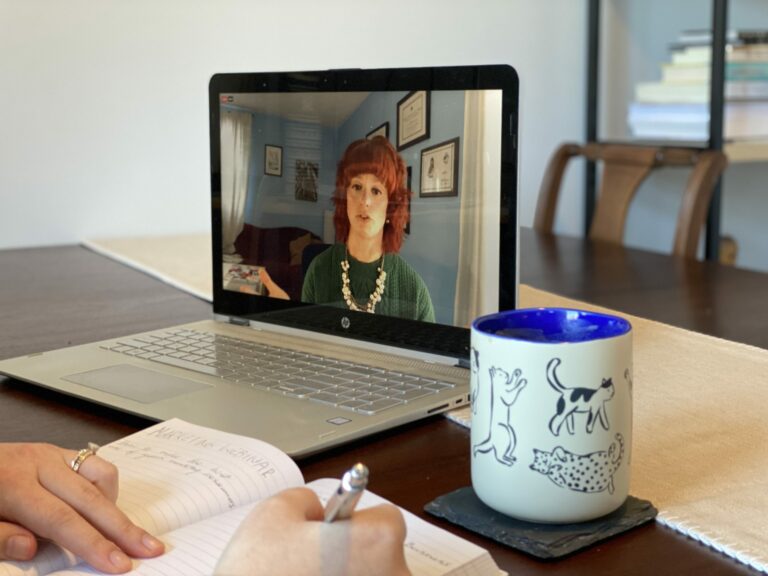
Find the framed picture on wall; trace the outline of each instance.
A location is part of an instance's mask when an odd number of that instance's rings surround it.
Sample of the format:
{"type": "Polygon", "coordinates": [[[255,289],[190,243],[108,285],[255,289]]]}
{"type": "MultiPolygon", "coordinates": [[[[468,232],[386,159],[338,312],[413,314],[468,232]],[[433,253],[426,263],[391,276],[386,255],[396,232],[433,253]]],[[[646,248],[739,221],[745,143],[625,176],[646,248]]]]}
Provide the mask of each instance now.
{"type": "Polygon", "coordinates": [[[389,137],[389,122],[385,122],[370,132],[366,134],[366,138],[370,139],[376,136],[382,136],[388,139],[389,137]]]}
{"type": "Polygon", "coordinates": [[[420,197],[458,196],[458,186],[457,179],[458,175],[459,137],[452,139],[430,147],[423,149],[421,153],[421,174],[420,197]]]}
{"type": "Polygon", "coordinates": [[[429,138],[430,132],[430,93],[426,91],[412,91],[397,103],[397,140],[396,144],[398,151],[429,138]]]}
{"type": "Polygon", "coordinates": [[[270,145],[266,144],[265,148],[264,171],[266,175],[278,176],[282,176],[282,154],[283,150],[281,146],[270,145]]]}
{"type": "Polygon", "coordinates": [[[297,159],[296,163],[295,196],[296,200],[317,202],[318,196],[319,162],[297,159]]]}

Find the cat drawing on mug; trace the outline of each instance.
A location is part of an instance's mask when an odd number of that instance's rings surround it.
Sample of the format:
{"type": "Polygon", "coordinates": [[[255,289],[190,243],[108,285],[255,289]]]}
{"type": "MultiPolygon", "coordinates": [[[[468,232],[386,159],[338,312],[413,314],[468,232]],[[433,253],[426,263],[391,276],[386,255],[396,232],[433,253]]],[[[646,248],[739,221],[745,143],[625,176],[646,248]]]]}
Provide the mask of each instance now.
{"type": "Polygon", "coordinates": [[[609,430],[609,423],[605,403],[612,399],[615,393],[615,389],[611,378],[603,379],[601,385],[596,389],[578,387],[568,388],[559,381],[556,370],[562,361],[558,358],[554,358],[547,364],[547,379],[551,387],[561,395],[557,402],[556,413],[550,420],[549,425],[550,431],[558,437],[562,426],[565,421],[569,433],[573,435],[575,431],[574,422],[575,413],[587,413],[586,431],[591,434],[598,419],[605,430],[609,430]]]}
{"type": "Polygon", "coordinates": [[[614,491],[613,475],[619,468],[624,452],[624,441],[621,434],[615,434],[619,445],[617,454],[616,443],[612,443],[608,451],[599,451],[584,455],[575,454],[566,450],[559,445],[550,452],[534,449],[534,460],[529,468],[546,476],[557,486],[580,492],[589,493],[600,492],[607,489],[611,495],[614,491]]]}
{"type": "Polygon", "coordinates": [[[489,368],[490,380],[489,400],[491,404],[487,437],[481,442],[473,446],[473,454],[493,452],[497,460],[504,465],[511,466],[517,460],[513,455],[516,445],[516,438],[514,430],[510,422],[510,409],[527,383],[526,379],[522,378],[522,371],[518,368],[511,374],[498,367],[489,368]]]}

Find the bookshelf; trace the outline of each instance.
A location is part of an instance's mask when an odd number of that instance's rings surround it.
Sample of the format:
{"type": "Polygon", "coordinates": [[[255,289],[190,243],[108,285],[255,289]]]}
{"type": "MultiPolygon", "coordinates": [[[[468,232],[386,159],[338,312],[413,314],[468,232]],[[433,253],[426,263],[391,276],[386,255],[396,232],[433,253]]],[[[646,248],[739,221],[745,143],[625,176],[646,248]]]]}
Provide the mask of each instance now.
{"type": "MultiPolygon", "coordinates": [[[[687,146],[724,150],[732,164],[768,161],[768,137],[726,140],[725,109],[732,106],[732,102],[726,100],[726,46],[728,35],[729,0],[711,0],[711,13],[706,14],[707,4],[702,3],[702,13],[694,15],[697,27],[701,27],[704,18],[708,19],[706,26],[712,29],[711,39],[712,47],[711,56],[707,61],[709,82],[708,93],[698,94],[702,103],[699,107],[702,114],[708,116],[708,126],[701,122],[697,136],[688,134],[683,144],[687,146]]],[[[588,140],[599,140],[598,119],[601,104],[610,110],[614,102],[600,103],[601,0],[589,0],[588,9],[587,99],[586,106],[586,134],[588,140]]],[[[718,260],[721,227],[722,195],[721,185],[717,184],[708,215],[705,239],[705,259],[718,260]]],[[[596,190],[596,169],[588,164],[586,172],[585,193],[585,228],[587,230],[594,210],[596,190]]],[[[638,135],[630,141],[662,143],[657,139],[638,135]]],[[[749,122],[750,117],[746,117],[747,122],[742,129],[752,130],[754,122],[749,122]]],[[[664,16],[654,15],[657,24],[664,16]]],[[[677,145],[682,143],[665,141],[664,144],[677,145]]],[[[762,95],[764,105],[768,108],[768,100],[762,95]]],[[[651,90],[659,87],[651,85],[643,88],[651,90]]],[[[729,108],[729,119],[735,114],[729,108]]],[[[732,89],[734,83],[730,82],[727,88],[732,89]]],[[[732,132],[732,121],[727,127],[732,132]]],[[[729,73],[733,73],[733,67],[731,63],[729,73]]]]}

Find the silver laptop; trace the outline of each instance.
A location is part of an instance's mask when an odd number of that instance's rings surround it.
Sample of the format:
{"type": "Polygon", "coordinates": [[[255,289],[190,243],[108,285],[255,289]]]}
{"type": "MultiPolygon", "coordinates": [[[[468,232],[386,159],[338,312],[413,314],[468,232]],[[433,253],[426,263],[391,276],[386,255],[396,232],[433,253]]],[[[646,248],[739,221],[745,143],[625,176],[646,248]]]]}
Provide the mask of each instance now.
{"type": "Polygon", "coordinates": [[[518,78],[511,66],[497,66],[218,74],[209,82],[213,260],[213,319],[0,362],[0,373],[158,421],[176,416],[206,426],[265,439],[294,456],[306,455],[392,427],[466,405],[469,401],[469,324],[475,316],[516,306],[518,269],[517,198],[518,78]]]}

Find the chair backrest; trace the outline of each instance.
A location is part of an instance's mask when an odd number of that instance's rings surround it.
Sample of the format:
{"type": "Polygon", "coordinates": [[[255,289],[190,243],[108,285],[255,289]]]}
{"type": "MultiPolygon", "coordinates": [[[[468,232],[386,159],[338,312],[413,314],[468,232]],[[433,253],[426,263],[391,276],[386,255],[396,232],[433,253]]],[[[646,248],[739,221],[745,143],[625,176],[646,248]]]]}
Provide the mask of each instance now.
{"type": "Polygon", "coordinates": [[[575,156],[583,156],[589,160],[602,162],[603,168],[599,194],[589,233],[590,238],[619,243],[623,243],[624,230],[629,206],[641,183],[653,169],[664,166],[692,166],[693,170],[687,182],[678,216],[672,253],[678,255],[692,258],[696,257],[699,239],[714,188],[721,174],[727,165],[727,157],[720,151],[691,148],[621,144],[588,143],[582,146],[574,143],[565,143],[556,150],[549,162],[541,184],[533,228],[546,232],[553,232],[554,217],[563,175],[569,160],[575,156]]]}
{"type": "Polygon", "coordinates": [[[302,280],[305,277],[310,264],[314,257],[329,248],[332,244],[322,243],[310,243],[303,250],[301,259],[302,271],[302,280]]]}

